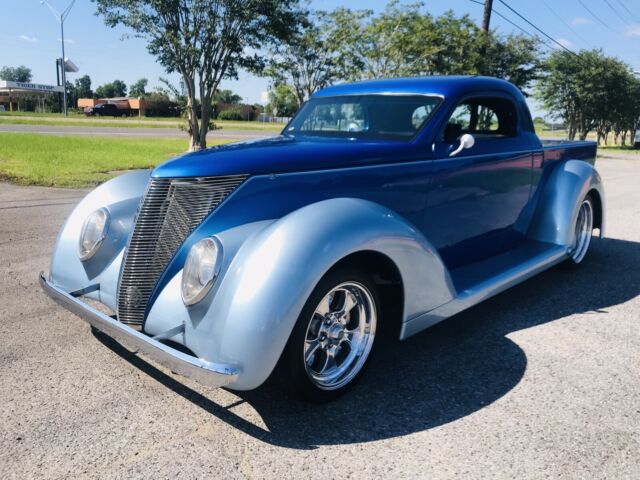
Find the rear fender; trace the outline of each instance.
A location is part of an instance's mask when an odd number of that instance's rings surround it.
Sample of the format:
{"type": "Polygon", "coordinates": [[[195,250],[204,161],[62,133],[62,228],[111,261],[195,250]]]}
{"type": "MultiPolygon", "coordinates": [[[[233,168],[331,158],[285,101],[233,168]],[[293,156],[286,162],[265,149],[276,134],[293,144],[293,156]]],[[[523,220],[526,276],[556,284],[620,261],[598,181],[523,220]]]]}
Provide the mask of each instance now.
{"type": "Polygon", "coordinates": [[[604,189],[601,178],[593,166],[585,161],[573,160],[568,160],[555,167],[549,178],[543,187],[533,218],[527,233],[528,238],[535,240],[569,247],[573,239],[573,229],[582,201],[591,190],[597,192],[601,216],[599,224],[600,235],[604,235],[605,221],[605,202],[604,189]]]}

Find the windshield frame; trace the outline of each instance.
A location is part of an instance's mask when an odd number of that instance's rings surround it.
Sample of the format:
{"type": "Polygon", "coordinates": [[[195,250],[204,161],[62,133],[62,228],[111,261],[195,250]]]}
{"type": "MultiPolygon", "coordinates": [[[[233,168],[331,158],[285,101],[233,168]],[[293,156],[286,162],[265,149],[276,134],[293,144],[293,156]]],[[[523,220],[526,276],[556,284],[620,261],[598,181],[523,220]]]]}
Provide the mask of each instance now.
{"type": "Polygon", "coordinates": [[[403,143],[410,143],[420,136],[431,122],[435,114],[442,106],[445,102],[445,95],[434,93],[408,92],[366,92],[364,93],[352,93],[322,96],[313,96],[303,103],[299,110],[297,111],[281,132],[281,135],[291,136],[312,137],[335,139],[359,140],[382,141],[395,141],[403,143]],[[293,123],[304,111],[309,105],[312,100],[323,100],[338,99],[342,97],[361,97],[364,96],[425,97],[437,99],[438,101],[419,127],[412,136],[402,137],[398,135],[394,136],[377,136],[349,135],[355,132],[327,131],[327,134],[323,134],[318,131],[289,131],[293,123]]]}

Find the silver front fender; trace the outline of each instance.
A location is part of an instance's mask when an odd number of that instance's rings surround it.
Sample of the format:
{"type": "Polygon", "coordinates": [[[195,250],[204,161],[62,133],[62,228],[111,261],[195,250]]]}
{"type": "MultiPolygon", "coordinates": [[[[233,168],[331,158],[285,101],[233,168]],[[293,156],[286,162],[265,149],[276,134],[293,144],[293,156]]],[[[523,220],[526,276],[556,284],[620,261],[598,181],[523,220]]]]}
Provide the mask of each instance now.
{"type": "MultiPolygon", "coordinates": [[[[318,282],[331,267],[350,254],[363,251],[373,251],[386,255],[398,268],[404,284],[404,319],[409,320],[449,301],[454,297],[454,289],[448,273],[438,254],[425,237],[401,217],[380,205],[360,199],[340,198],[319,202],[302,208],[268,225],[246,240],[235,255],[204,313],[195,308],[188,310],[191,334],[188,339],[189,347],[201,357],[216,362],[238,364],[242,371],[237,380],[228,386],[237,389],[251,389],[260,385],[270,374],[278,360],[304,304],[318,282]]],[[[175,298],[179,284],[179,273],[166,287],[175,290],[171,295],[175,298]]]]}
{"type": "Polygon", "coordinates": [[[67,219],[58,236],[54,248],[50,268],[50,280],[61,289],[68,292],[84,288],[88,285],[97,283],[101,285],[101,289],[89,295],[115,310],[115,298],[122,253],[132,229],[140,199],[144,195],[150,174],[149,170],[126,173],[101,185],[87,195],[75,208],[67,219]],[[109,212],[111,220],[107,237],[96,256],[88,261],[82,263],[78,256],[78,242],[82,226],[88,215],[98,208],[106,208],[109,212]]]}

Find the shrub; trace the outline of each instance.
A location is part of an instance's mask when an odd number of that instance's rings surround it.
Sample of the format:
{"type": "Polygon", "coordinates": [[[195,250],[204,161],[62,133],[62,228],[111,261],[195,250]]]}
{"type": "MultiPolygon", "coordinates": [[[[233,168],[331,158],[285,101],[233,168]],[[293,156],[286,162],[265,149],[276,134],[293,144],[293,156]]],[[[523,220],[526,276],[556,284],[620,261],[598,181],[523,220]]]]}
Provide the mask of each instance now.
{"type": "Polygon", "coordinates": [[[230,120],[239,121],[244,120],[240,111],[241,110],[235,109],[226,109],[228,110],[224,110],[218,114],[217,119],[222,120],[230,120]]]}

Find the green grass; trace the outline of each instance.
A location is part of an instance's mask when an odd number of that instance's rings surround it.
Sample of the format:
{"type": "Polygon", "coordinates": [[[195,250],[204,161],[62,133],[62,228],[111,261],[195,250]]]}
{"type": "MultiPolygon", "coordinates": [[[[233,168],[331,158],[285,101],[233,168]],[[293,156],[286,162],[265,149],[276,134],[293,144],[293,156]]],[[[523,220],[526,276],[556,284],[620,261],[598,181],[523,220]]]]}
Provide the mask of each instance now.
{"type": "Polygon", "coordinates": [[[128,121],[125,119],[120,120],[110,119],[87,119],[85,120],[72,118],[68,119],[60,118],[44,118],[40,119],[32,118],[12,118],[0,117],[0,125],[4,124],[19,125],[36,125],[82,127],[107,127],[130,128],[178,128],[178,122],[172,123],[151,122],[147,123],[128,121]]]}
{"type": "MultiPolygon", "coordinates": [[[[150,168],[176,155],[184,152],[187,146],[186,139],[93,138],[14,133],[0,133],[0,178],[24,185],[36,185],[77,188],[93,186],[108,180],[124,170],[150,168]]],[[[209,142],[210,146],[230,142],[229,138],[213,142],[209,142]]]]}
{"type": "MultiPolygon", "coordinates": [[[[0,112],[0,124],[35,125],[75,126],[97,126],[127,128],[175,128],[184,123],[180,118],[152,117],[87,117],[82,114],[71,113],[67,119],[62,114],[50,113],[20,112],[0,112]]],[[[278,132],[284,128],[284,124],[278,123],[268,123],[252,121],[233,121],[215,120],[215,125],[220,128],[230,130],[248,130],[278,132]]]]}

